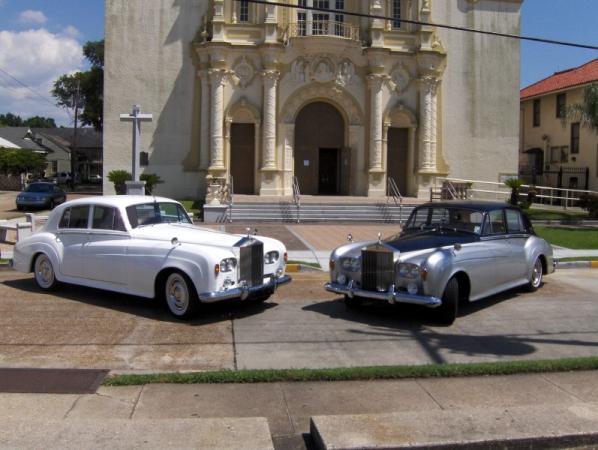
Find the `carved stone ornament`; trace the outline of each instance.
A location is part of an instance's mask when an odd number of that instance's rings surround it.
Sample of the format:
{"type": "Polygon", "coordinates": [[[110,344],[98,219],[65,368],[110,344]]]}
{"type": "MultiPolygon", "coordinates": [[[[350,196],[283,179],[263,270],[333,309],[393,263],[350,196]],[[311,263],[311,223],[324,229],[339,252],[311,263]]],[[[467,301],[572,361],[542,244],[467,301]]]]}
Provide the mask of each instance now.
{"type": "Polygon", "coordinates": [[[391,79],[394,84],[396,91],[400,93],[406,90],[412,79],[411,75],[407,68],[402,64],[398,64],[393,70],[390,74],[391,79]]]}
{"type": "Polygon", "coordinates": [[[354,84],[358,81],[354,64],[348,60],[343,60],[338,67],[338,71],[336,79],[337,84],[341,86],[346,86],[354,84]]]}
{"type": "Polygon", "coordinates": [[[238,80],[239,84],[242,88],[246,88],[250,84],[253,79],[255,75],[255,70],[251,64],[250,64],[244,56],[243,59],[235,66],[234,71],[235,76],[238,80]]]}
{"type": "Polygon", "coordinates": [[[324,83],[329,82],[335,79],[336,75],[336,69],[332,61],[328,58],[323,58],[317,59],[312,63],[312,79],[320,83],[324,83]]]}
{"type": "Polygon", "coordinates": [[[290,76],[292,81],[298,83],[304,83],[308,81],[309,77],[309,65],[308,61],[304,58],[298,58],[293,61],[291,68],[291,72],[290,76]]]}

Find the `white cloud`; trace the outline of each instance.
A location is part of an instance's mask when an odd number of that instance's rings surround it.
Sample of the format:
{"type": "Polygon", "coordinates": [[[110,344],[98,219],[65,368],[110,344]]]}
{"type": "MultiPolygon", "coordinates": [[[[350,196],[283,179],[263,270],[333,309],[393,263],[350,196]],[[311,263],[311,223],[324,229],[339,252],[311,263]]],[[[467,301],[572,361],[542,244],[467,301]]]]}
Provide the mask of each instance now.
{"type": "Polygon", "coordinates": [[[70,25],[63,29],[62,34],[69,37],[76,39],[82,37],[82,36],[81,32],[75,27],[70,25]]]}
{"type": "MultiPolygon", "coordinates": [[[[53,83],[62,74],[74,72],[83,68],[84,59],[81,45],[72,37],[62,34],[54,34],[43,28],[19,32],[7,31],[0,31],[0,67],[7,71],[35,91],[54,102],[53,98],[50,93],[53,83]]],[[[19,84],[0,71],[0,113],[10,112],[26,117],[38,115],[54,117],[63,124],[67,125],[66,114],[19,84]]]]}
{"type": "Polygon", "coordinates": [[[42,11],[36,10],[24,10],[19,16],[19,22],[26,24],[37,24],[41,25],[46,23],[48,19],[47,18],[42,11]]]}

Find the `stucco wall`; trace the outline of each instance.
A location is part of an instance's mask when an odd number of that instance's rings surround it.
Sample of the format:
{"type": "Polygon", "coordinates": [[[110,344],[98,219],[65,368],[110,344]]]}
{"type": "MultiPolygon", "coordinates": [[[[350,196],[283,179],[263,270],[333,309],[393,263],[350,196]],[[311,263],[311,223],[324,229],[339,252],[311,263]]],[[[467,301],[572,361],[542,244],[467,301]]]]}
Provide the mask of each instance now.
{"type": "MultiPolygon", "coordinates": [[[[447,50],[447,64],[442,83],[442,129],[444,158],[449,167],[449,176],[453,177],[496,182],[499,174],[517,174],[519,136],[519,105],[520,45],[518,40],[470,33],[459,31],[439,30],[440,39],[447,50]]],[[[455,0],[450,2],[434,1],[432,13],[434,21],[471,28],[516,34],[520,33],[520,12],[521,2],[517,0],[481,0],[474,3],[468,0],[455,0]]]]}
{"type": "Polygon", "coordinates": [[[141,170],[158,174],[167,182],[157,186],[156,193],[177,198],[181,198],[199,189],[199,173],[182,171],[182,162],[189,151],[191,143],[193,100],[195,85],[195,71],[191,54],[191,43],[195,37],[208,6],[208,1],[166,0],[106,0],[106,38],[104,136],[104,193],[113,193],[113,186],[107,181],[107,174],[113,169],[125,169],[131,171],[131,124],[119,122],[119,115],[130,112],[133,104],[140,104],[144,113],[154,113],[154,123],[142,125],[142,151],[149,151],[149,165],[141,170]]]}

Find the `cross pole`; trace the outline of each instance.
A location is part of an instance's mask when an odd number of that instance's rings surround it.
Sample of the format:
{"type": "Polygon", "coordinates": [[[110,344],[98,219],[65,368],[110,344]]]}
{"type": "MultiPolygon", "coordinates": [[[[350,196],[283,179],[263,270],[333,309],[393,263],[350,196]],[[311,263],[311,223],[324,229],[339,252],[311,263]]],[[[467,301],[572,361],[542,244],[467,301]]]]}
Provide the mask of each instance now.
{"type": "Polygon", "coordinates": [[[134,182],[139,182],[140,170],[140,135],[141,127],[140,129],[141,122],[150,122],[154,119],[152,114],[140,114],[140,105],[133,105],[132,114],[120,114],[120,122],[133,122],[132,143],[132,173],[134,182]]]}

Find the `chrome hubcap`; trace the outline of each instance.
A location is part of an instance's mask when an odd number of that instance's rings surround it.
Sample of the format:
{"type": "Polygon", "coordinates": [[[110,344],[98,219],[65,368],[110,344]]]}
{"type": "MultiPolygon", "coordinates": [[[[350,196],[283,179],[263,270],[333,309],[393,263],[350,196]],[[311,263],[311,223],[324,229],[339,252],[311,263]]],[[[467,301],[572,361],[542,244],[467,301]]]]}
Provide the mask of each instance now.
{"type": "Polygon", "coordinates": [[[542,264],[541,262],[538,258],[535,263],[532,275],[532,286],[535,287],[539,287],[541,283],[542,277],[542,264]]]}
{"type": "Polygon", "coordinates": [[[173,274],[168,277],[166,285],[166,297],[169,308],[175,314],[180,315],[185,313],[189,304],[189,294],[187,285],[183,277],[178,274],[173,274]]]}
{"type": "Polygon", "coordinates": [[[52,266],[50,262],[46,256],[39,256],[36,261],[36,270],[35,268],[37,282],[43,287],[49,287],[53,283],[54,279],[54,275],[52,266]]]}

